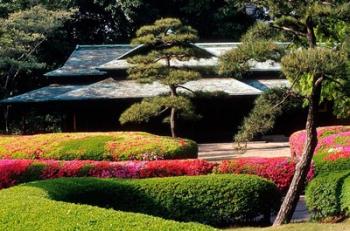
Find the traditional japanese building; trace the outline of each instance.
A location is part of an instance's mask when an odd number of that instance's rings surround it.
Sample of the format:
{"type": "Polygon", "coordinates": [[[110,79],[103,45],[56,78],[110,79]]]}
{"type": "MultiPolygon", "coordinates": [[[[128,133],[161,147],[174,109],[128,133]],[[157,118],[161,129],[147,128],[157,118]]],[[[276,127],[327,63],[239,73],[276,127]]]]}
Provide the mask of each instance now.
{"type": "MultiPolygon", "coordinates": [[[[45,74],[49,85],[33,91],[6,99],[0,102],[4,105],[11,105],[13,111],[21,113],[35,109],[43,113],[57,112],[62,116],[62,130],[68,131],[142,130],[162,134],[169,134],[168,125],[161,123],[160,119],[156,118],[148,123],[142,124],[132,124],[121,126],[118,121],[119,115],[134,102],[139,101],[143,98],[168,93],[168,88],[157,82],[150,84],[141,84],[132,80],[128,80],[126,71],[128,67],[127,58],[143,52],[144,46],[133,47],[123,44],[114,45],[78,45],[62,67],[45,74]]],[[[179,135],[201,141],[230,140],[245,116],[249,113],[255,98],[268,88],[287,86],[289,82],[281,76],[280,65],[272,61],[262,63],[252,62],[251,72],[241,80],[217,75],[215,70],[218,62],[218,57],[229,50],[237,47],[237,43],[198,43],[193,45],[205,53],[208,58],[183,62],[174,62],[173,65],[187,66],[202,71],[203,79],[186,83],[185,87],[201,93],[199,97],[192,97],[197,111],[203,118],[196,121],[179,121],[179,135]]],[[[298,112],[297,115],[292,115],[279,122],[275,132],[288,134],[292,129],[304,127],[304,112],[298,112]]]]}

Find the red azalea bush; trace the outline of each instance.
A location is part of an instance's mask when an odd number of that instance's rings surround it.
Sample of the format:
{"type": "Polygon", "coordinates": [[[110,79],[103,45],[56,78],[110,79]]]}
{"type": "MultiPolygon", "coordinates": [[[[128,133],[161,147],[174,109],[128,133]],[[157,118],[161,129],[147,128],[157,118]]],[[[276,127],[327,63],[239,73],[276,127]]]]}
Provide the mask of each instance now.
{"type": "Polygon", "coordinates": [[[0,163],[0,189],[14,185],[17,181],[15,179],[21,175],[22,173],[26,171],[32,162],[31,160],[1,160],[0,163]]]}
{"type": "MultiPolygon", "coordinates": [[[[242,158],[226,161],[224,161],[217,167],[216,172],[221,173],[249,174],[257,175],[273,181],[277,186],[283,193],[287,191],[293,177],[296,163],[289,158],[282,157],[272,158],[267,158],[251,157],[249,158],[242,158]]],[[[308,182],[312,179],[314,174],[314,170],[313,165],[308,174],[308,182]]]]}
{"type": "Polygon", "coordinates": [[[35,180],[47,179],[63,177],[88,177],[111,178],[138,178],[163,177],[189,175],[201,175],[211,173],[215,165],[203,160],[175,160],[143,161],[116,162],[100,161],[79,161],[81,160],[69,161],[41,160],[0,160],[0,189],[24,182],[35,180]]]}

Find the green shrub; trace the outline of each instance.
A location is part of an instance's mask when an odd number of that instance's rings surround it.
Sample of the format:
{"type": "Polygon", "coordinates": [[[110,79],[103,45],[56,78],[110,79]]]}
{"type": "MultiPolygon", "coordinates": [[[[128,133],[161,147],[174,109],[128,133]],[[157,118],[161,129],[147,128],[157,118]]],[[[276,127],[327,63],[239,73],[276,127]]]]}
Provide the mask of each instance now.
{"type": "Polygon", "coordinates": [[[342,204],[349,204],[350,202],[345,203],[341,201],[343,184],[345,179],[348,179],[348,176],[350,176],[350,171],[341,171],[339,172],[332,172],[327,174],[319,175],[309,184],[306,190],[306,201],[308,209],[311,214],[312,218],[317,220],[321,220],[343,216],[343,208],[342,204]]]}
{"type": "Polygon", "coordinates": [[[68,160],[112,160],[116,161],[123,160],[144,160],[167,159],[177,159],[196,158],[198,151],[197,144],[193,141],[179,138],[175,139],[170,137],[163,137],[141,132],[106,132],[104,133],[60,133],[44,134],[29,136],[5,136],[0,139],[0,158],[19,159],[45,159],[68,160]]]}
{"type": "MultiPolygon", "coordinates": [[[[136,212],[179,221],[193,221],[216,226],[220,226],[248,222],[261,215],[269,215],[271,211],[275,211],[279,207],[280,197],[278,190],[274,184],[257,176],[243,175],[211,175],[207,176],[160,178],[137,180],[119,180],[88,178],[63,178],[51,180],[34,182],[14,187],[0,191],[0,200],[5,202],[0,209],[0,221],[3,229],[7,225],[19,225],[32,224],[34,215],[38,226],[46,224],[52,226],[51,221],[57,223],[60,217],[66,217],[67,223],[84,222],[80,217],[86,217],[90,213],[90,218],[86,220],[85,224],[93,218],[100,224],[100,217],[105,216],[107,224],[112,220],[112,210],[104,210],[84,205],[73,205],[68,203],[84,204],[93,205],[105,208],[111,208],[125,212],[114,212],[114,217],[121,215],[126,216],[127,212],[136,212]],[[40,209],[48,207],[45,213],[40,209]],[[81,207],[86,208],[86,212],[82,211],[81,207]],[[38,216],[37,211],[43,212],[38,216]],[[66,209],[60,208],[67,205],[66,209]],[[104,215],[103,211],[109,211],[104,215]],[[98,215],[94,216],[95,210],[98,215]]],[[[142,225],[142,221],[138,222],[139,217],[135,217],[134,225],[142,225]]],[[[146,224],[142,226],[151,229],[146,224]]],[[[120,227],[127,224],[123,222],[120,227]]]]}

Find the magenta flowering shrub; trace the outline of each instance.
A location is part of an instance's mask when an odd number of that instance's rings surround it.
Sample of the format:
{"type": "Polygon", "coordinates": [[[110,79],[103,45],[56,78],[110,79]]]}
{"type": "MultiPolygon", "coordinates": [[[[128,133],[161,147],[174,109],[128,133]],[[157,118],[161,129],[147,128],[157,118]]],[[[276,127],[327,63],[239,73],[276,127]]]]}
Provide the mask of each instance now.
{"type": "Polygon", "coordinates": [[[14,185],[16,183],[15,179],[19,177],[28,167],[32,162],[31,160],[1,160],[0,163],[0,189],[14,185]]]}
{"type": "MultiPolygon", "coordinates": [[[[298,158],[302,155],[303,149],[306,139],[306,132],[305,130],[301,130],[294,133],[290,136],[289,140],[292,158],[298,158]]],[[[317,134],[319,141],[319,142],[325,138],[334,134],[350,131],[350,126],[328,126],[324,127],[321,127],[317,129],[317,134]]]]}
{"type": "MultiPolygon", "coordinates": [[[[331,126],[329,127],[322,127],[317,129],[318,137],[318,143],[316,147],[313,159],[315,164],[316,169],[316,173],[342,170],[350,169],[350,126],[331,126]]],[[[306,136],[305,130],[294,133],[290,138],[290,142],[292,157],[298,159],[302,155],[303,147],[305,142],[306,136]]]]}
{"type": "Polygon", "coordinates": [[[215,164],[202,160],[170,160],[148,161],[108,162],[110,161],[83,161],[79,160],[69,161],[43,160],[14,160],[0,160],[0,189],[24,182],[35,180],[48,179],[64,177],[88,177],[111,178],[138,178],[163,177],[189,175],[201,175],[211,173],[215,165],[215,164]]]}
{"type": "MultiPolygon", "coordinates": [[[[249,174],[257,175],[270,180],[274,182],[282,193],[285,193],[288,189],[294,174],[295,170],[295,163],[292,159],[283,157],[271,158],[266,158],[252,157],[250,158],[240,158],[228,161],[224,161],[217,167],[216,171],[219,173],[249,174]]],[[[309,182],[314,176],[314,167],[312,166],[309,172],[307,178],[309,182]]]]}

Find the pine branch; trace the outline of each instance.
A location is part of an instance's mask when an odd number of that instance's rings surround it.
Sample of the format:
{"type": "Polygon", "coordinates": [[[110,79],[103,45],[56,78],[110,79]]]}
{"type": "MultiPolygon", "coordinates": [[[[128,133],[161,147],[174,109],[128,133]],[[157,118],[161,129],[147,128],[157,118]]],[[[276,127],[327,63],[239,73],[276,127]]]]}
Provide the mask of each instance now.
{"type": "Polygon", "coordinates": [[[282,30],[288,32],[292,33],[298,36],[304,36],[302,37],[306,36],[306,33],[301,32],[285,26],[277,26],[273,24],[271,24],[271,27],[282,30]]]}

